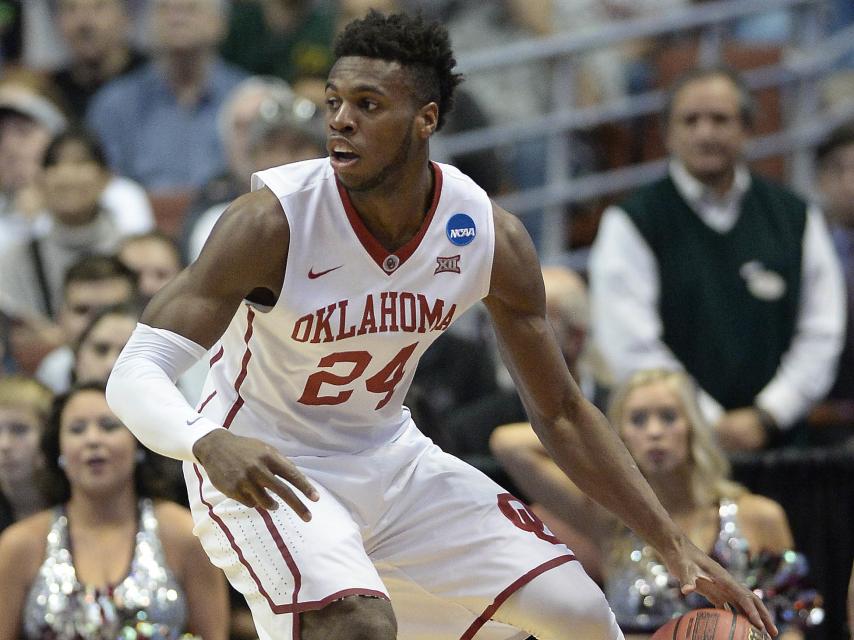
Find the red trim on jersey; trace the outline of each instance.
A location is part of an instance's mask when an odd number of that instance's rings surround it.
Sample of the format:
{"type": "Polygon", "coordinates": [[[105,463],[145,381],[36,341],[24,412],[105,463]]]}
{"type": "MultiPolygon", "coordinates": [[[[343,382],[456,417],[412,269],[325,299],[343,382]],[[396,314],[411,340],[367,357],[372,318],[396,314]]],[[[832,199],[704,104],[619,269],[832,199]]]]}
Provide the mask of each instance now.
{"type": "Polygon", "coordinates": [[[248,365],[252,355],[249,345],[249,341],[253,333],[253,322],[255,314],[252,308],[247,305],[247,329],[244,338],[246,349],[242,361],[241,369],[234,383],[234,388],[237,396],[223,423],[224,428],[229,429],[233,421],[245,401],[240,394],[240,389],[248,371],[248,365]]]}
{"type": "Polygon", "coordinates": [[[209,363],[209,367],[211,367],[223,357],[224,353],[224,346],[221,346],[217,353],[210,359],[209,363]]]}
{"type": "MultiPolygon", "coordinates": [[[[384,592],[363,588],[350,588],[336,592],[320,600],[304,602],[300,603],[296,602],[296,589],[293,604],[276,604],[263,586],[258,576],[243,553],[234,536],[221,517],[214,513],[213,507],[203,496],[203,479],[198,464],[192,464],[197,479],[200,500],[207,509],[209,517],[219,526],[239,560],[246,569],[257,587],[260,594],[264,597],[274,614],[295,614],[294,630],[299,632],[299,613],[319,609],[333,602],[346,597],[357,595],[380,598],[388,600],[388,596],[384,592]]],[[[296,585],[300,576],[292,557],[289,563],[286,557],[286,563],[291,570],[296,572],[294,576],[296,585]]],[[[271,532],[276,531],[274,537],[278,547],[281,537],[271,519],[268,528],[271,532]]],[[[265,523],[270,514],[260,509],[256,509],[262,516],[266,514],[265,523]]]]}
{"type": "Polygon", "coordinates": [[[383,269],[383,263],[389,255],[396,255],[401,265],[412,255],[419,245],[429,227],[438,206],[442,190],[443,176],[441,169],[436,163],[432,162],[430,164],[434,177],[433,195],[430,207],[418,232],[404,245],[393,252],[386,249],[373,235],[364,223],[353,205],[345,188],[336,177],[336,184],[348,219],[360,242],[371,257],[386,275],[391,275],[383,269]]]}
{"type": "Polygon", "coordinates": [[[473,623],[460,638],[460,640],[471,640],[486,623],[491,619],[502,604],[520,588],[528,583],[538,576],[547,571],[561,565],[576,559],[574,555],[570,554],[551,559],[528,572],[515,581],[501,592],[495,599],[473,623]]]}

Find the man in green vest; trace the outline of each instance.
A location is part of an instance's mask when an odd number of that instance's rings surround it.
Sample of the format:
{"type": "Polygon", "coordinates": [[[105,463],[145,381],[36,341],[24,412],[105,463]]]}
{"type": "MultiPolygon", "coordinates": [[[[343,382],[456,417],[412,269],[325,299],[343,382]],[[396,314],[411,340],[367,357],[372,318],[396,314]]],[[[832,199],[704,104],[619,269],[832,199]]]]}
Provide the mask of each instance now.
{"type": "Polygon", "coordinates": [[[620,206],[606,209],[591,257],[590,268],[594,338],[618,380],[641,368],[662,367],[685,369],[697,380],[703,412],[717,430],[720,443],[729,450],[755,450],[796,440],[794,428],[833,383],[844,332],[844,286],[838,262],[821,212],[788,190],[748,170],[742,154],[755,113],[752,99],[740,76],[725,67],[690,71],[673,85],[665,110],[666,140],[671,159],[667,176],[631,194],[620,206]]]}

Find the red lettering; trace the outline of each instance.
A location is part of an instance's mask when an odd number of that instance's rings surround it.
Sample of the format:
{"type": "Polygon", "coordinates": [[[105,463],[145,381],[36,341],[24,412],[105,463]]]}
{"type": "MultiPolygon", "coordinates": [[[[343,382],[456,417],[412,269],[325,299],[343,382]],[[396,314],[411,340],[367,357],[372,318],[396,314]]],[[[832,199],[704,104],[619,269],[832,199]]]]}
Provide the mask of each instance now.
{"type": "Polygon", "coordinates": [[[346,325],[346,311],[348,304],[347,300],[338,301],[339,319],[339,330],[335,339],[340,340],[352,337],[355,335],[356,331],[355,325],[351,325],[345,333],[344,328],[346,325]]]}
{"type": "Polygon", "coordinates": [[[447,314],[442,320],[440,324],[433,329],[443,331],[449,327],[452,321],[455,311],[456,307],[453,303],[447,314]]]}
{"type": "Polygon", "coordinates": [[[414,294],[409,292],[403,292],[399,294],[398,305],[400,316],[400,330],[407,332],[411,332],[415,331],[416,323],[416,299],[414,294]]]}
{"type": "Polygon", "coordinates": [[[381,303],[380,301],[381,323],[379,329],[382,332],[390,331],[395,332],[399,331],[397,320],[396,308],[397,292],[382,292],[380,295],[381,303]]]}
{"type": "Polygon", "coordinates": [[[357,335],[363,335],[366,333],[376,333],[377,331],[374,308],[373,297],[370,293],[366,299],[363,315],[357,335]]]}
{"type": "Polygon", "coordinates": [[[301,342],[305,342],[308,340],[311,330],[313,322],[313,314],[307,314],[296,321],[291,337],[296,341],[301,342]],[[303,333],[300,335],[300,330],[303,333]]]}
{"type": "Polygon", "coordinates": [[[420,313],[420,320],[418,328],[418,333],[423,333],[429,329],[433,329],[436,324],[441,321],[444,302],[442,299],[437,299],[431,309],[426,297],[422,294],[417,294],[420,313]]]}
{"type": "Polygon", "coordinates": [[[315,312],[317,321],[311,343],[328,342],[333,340],[330,323],[331,317],[336,305],[333,303],[324,308],[319,309],[315,312]],[[321,331],[325,334],[323,338],[320,337],[321,331]]]}

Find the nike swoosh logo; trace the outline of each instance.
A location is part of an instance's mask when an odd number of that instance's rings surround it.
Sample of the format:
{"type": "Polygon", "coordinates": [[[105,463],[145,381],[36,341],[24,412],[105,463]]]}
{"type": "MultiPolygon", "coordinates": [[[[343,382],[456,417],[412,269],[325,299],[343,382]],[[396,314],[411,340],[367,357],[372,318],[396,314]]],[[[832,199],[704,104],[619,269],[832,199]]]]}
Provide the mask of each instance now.
{"type": "Polygon", "coordinates": [[[309,269],[308,276],[309,279],[315,279],[326,274],[331,272],[344,266],[345,265],[340,265],[323,271],[317,272],[313,272],[313,267],[309,269]]]}
{"type": "Polygon", "coordinates": [[[189,426],[200,420],[202,416],[200,415],[195,416],[192,420],[188,419],[186,420],[186,424],[189,426]]]}

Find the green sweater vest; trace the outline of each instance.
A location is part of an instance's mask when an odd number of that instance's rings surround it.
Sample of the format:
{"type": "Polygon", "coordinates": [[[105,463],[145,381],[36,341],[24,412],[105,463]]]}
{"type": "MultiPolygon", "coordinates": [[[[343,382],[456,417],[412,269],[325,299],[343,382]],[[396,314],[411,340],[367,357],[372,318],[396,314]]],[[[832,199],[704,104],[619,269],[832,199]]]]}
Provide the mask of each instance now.
{"type": "Polygon", "coordinates": [[[757,394],[772,379],[795,333],[801,284],[802,243],[806,222],[806,204],[791,192],[751,174],[751,187],[742,200],[738,221],[730,231],[721,234],[707,226],[680,195],[669,176],[637,192],[621,205],[650,247],[657,261],[660,283],[659,313],[663,324],[663,340],[698,383],[727,410],[752,405],[757,394]]]}

